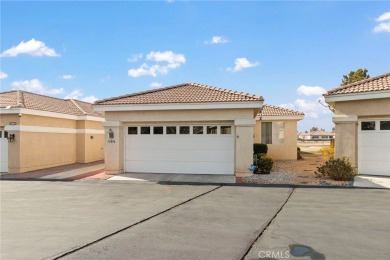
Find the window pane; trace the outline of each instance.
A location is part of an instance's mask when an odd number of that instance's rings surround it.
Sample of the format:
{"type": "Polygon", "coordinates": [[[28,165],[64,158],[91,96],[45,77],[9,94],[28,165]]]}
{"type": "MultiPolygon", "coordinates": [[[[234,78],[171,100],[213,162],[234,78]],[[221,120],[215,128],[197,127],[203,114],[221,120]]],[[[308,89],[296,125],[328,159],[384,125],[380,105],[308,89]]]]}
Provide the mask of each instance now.
{"type": "Polygon", "coordinates": [[[231,134],[231,126],[221,126],[221,134],[231,134]]]}
{"type": "Polygon", "coordinates": [[[128,127],[128,134],[131,135],[136,135],[138,131],[137,132],[138,128],[136,127],[128,127]]]}
{"type": "Polygon", "coordinates": [[[283,122],[273,122],[272,125],[272,134],[273,132],[272,139],[272,143],[275,144],[282,144],[284,143],[285,129],[285,123],[283,122]]]}
{"type": "Polygon", "coordinates": [[[8,138],[8,132],[6,131],[4,131],[4,138],[8,138]]]}
{"type": "Polygon", "coordinates": [[[180,134],[189,134],[190,132],[190,127],[188,126],[180,126],[180,134]]]}
{"type": "Polygon", "coordinates": [[[2,131],[0,131],[0,138],[2,138],[2,131]]]}
{"type": "Polygon", "coordinates": [[[176,126],[167,126],[166,129],[166,134],[176,134],[176,128],[177,130],[176,126]]]}
{"type": "Polygon", "coordinates": [[[207,126],[207,134],[217,134],[217,126],[207,126]]]}
{"type": "Polygon", "coordinates": [[[261,125],[261,142],[264,144],[272,144],[272,122],[262,122],[261,125]]]}
{"type": "Polygon", "coordinates": [[[365,121],[367,122],[362,122],[361,125],[361,129],[362,131],[369,130],[375,130],[375,121],[365,121]]]}
{"type": "Polygon", "coordinates": [[[203,134],[203,126],[193,126],[193,134],[203,134]]]}
{"type": "Polygon", "coordinates": [[[149,126],[147,127],[141,127],[141,134],[150,134],[150,127],[149,126]]]}
{"type": "Polygon", "coordinates": [[[162,135],[163,133],[163,127],[153,127],[153,134],[156,135],[162,135]]]}
{"type": "Polygon", "coordinates": [[[380,121],[380,130],[390,130],[390,121],[380,121]]]}

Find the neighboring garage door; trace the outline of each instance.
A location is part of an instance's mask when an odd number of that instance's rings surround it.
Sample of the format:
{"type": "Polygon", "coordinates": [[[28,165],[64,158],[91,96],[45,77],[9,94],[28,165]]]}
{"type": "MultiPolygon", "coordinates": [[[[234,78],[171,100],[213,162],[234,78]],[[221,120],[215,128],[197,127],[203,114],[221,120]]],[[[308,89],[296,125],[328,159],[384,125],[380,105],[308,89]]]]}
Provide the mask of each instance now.
{"type": "Polygon", "coordinates": [[[8,134],[6,131],[2,130],[0,130],[0,172],[8,172],[8,139],[7,141],[8,134]]]}
{"type": "Polygon", "coordinates": [[[358,155],[358,164],[359,174],[378,175],[390,176],[390,119],[383,120],[374,119],[370,120],[365,120],[360,122],[359,127],[359,140],[358,144],[359,148],[358,155]]]}
{"type": "Polygon", "coordinates": [[[125,130],[125,172],[154,173],[170,173],[193,174],[215,174],[234,175],[234,128],[230,125],[176,125],[154,126],[128,126],[125,130]]]}

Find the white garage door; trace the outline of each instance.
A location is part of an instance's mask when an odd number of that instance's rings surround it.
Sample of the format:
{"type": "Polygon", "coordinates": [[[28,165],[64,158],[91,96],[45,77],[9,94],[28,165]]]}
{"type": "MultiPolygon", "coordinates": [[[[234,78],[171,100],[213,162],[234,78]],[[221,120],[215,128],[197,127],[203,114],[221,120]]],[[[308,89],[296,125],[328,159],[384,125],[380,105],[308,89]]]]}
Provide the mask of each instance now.
{"type": "Polygon", "coordinates": [[[9,133],[3,130],[0,130],[0,172],[8,172],[8,142],[7,138],[9,133]]]}
{"type": "Polygon", "coordinates": [[[382,120],[378,120],[375,119],[371,120],[367,120],[361,121],[359,125],[358,160],[358,164],[359,174],[378,175],[390,176],[390,119],[382,120]]]}
{"type": "Polygon", "coordinates": [[[155,173],[171,173],[194,174],[215,174],[234,175],[234,141],[233,126],[227,125],[168,125],[164,126],[128,126],[125,130],[125,172],[155,173]]]}

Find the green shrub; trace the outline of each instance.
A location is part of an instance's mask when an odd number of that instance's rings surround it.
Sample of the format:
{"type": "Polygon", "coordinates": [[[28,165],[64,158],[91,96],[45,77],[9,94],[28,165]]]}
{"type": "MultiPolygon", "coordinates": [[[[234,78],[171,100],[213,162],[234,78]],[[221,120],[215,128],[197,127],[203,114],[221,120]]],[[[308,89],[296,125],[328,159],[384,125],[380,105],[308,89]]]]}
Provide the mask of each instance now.
{"type": "Polygon", "coordinates": [[[257,154],[262,153],[267,154],[268,150],[268,148],[267,144],[255,143],[254,145],[253,143],[253,148],[254,154],[257,154]]]}
{"type": "Polygon", "coordinates": [[[322,177],[329,176],[331,179],[336,180],[344,181],[347,180],[352,180],[356,174],[356,173],[353,168],[348,159],[349,158],[343,157],[337,158],[335,159],[332,155],[330,158],[317,168],[317,170],[315,173],[317,176],[322,177]]]}
{"type": "Polygon", "coordinates": [[[300,147],[297,147],[297,160],[303,160],[303,158],[301,154],[301,150],[300,147]]]}
{"type": "Polygon", "coordinates": [[[260,173],[270,173],[272,169],[274,161],[273,158],[263,153],[259,153],[261,154],[256,154],[257,159],[257,163],[258,169],[256,170],[260,173]]]}

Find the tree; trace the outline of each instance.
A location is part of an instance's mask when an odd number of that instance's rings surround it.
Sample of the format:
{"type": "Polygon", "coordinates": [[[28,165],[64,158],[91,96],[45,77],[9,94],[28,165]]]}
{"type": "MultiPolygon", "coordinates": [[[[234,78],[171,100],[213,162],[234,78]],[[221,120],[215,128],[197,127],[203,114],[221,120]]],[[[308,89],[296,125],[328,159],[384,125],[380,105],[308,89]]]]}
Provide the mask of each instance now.
{"type": "Polygon", "coordinates": [[[311,129],[310,127],[310,132],[319,131],[318,127],[312,127],[311,129]]]}
{"type": "Polygon", "coordinates": [[[351,72],[347,75],[343,75],[343,77],[342,81],[340,85],[342,86],[359,81],[370,78],[370,77],[368,74],[368,70],[364,68],[359,68],[358,70],[354,71],[349,71],[351,72]]]}

